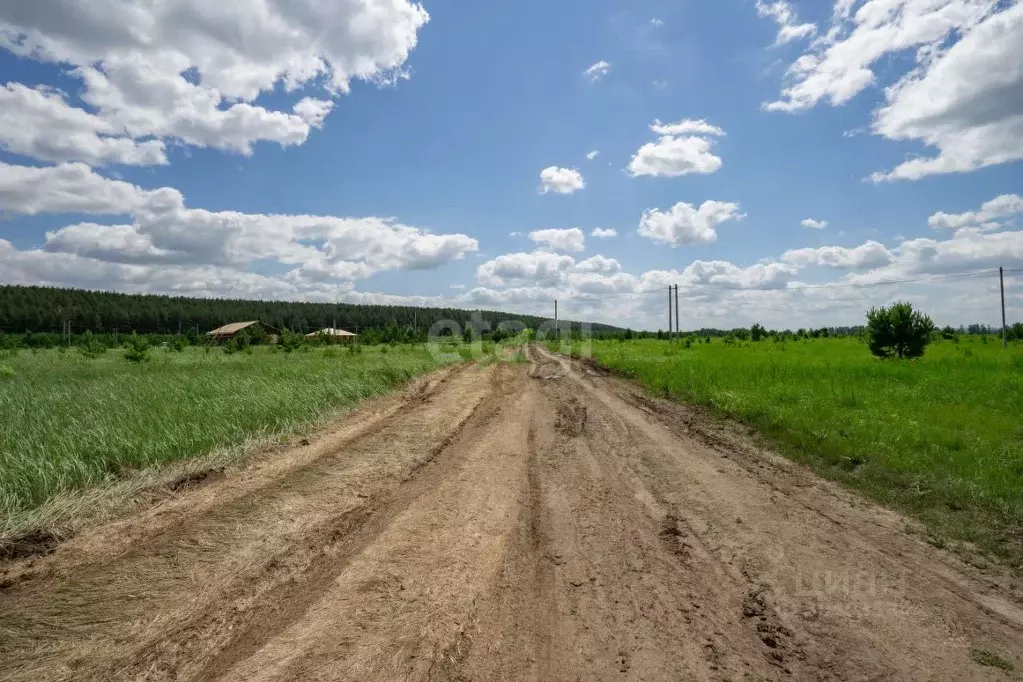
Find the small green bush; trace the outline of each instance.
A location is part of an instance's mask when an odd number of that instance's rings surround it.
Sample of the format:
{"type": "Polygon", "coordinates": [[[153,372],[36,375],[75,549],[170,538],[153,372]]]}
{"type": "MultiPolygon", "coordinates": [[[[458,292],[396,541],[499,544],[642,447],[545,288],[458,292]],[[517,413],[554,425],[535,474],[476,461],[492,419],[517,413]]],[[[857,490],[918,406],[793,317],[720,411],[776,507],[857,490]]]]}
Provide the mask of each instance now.
{"type": "Polygon", "coordinates": [[[280,336],[278,344],[281,350],[287,353],[304,348],[306,339],[302,335],[285,329],[280,336]]]}
{"type": "Polygon", "coordinates": [[[868,346],[873,354],[878,357],[918,358],[922,356],[931,339],[931,335],[935,326],[929,317],[915,310],[909,302],[898,302],[889,307],[873,308],[868,312],[867,337],[868,346]]]}
{"type": "Polygon", "coordinates": [[[147,361],[149,358],[150,344],[145,338],[133,333],[126,343],[126,349],[124,357],[131,362],[140,363],[147,361]]]}
{"type": "Polygon", "coordinates": [[[96,359],[105,355],[107,349],[106,345],[94,338],[91,334],[87,334],[81,345],[78,346],[77,351],[83,356],[89,359],[96,359]]]}

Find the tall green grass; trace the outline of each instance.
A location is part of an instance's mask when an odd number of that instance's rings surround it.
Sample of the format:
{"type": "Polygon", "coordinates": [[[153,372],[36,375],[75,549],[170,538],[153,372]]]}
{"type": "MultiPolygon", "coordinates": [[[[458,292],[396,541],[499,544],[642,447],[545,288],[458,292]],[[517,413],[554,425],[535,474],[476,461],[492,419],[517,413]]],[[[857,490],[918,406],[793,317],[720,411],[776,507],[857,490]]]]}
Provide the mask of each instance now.
{"type": "Polygon", "coordinates": [[[93,360],[76,351],[21,352],[0,358],[0,522],[41,506],[56,495],[100,484],[134,471],[149,469],[242,442],[252,437],[282,435],[301,427],[323,414],[385,392],[440,364],[424,347],[393,347],[368,348],[359,353],[317,348],[290,353],[272,352],[267,348],[229,355],[217,350],[189,349],[182,353],[153,349],[148,362],[128,363],[122,351],[112,350],[93,360]]]}
{"type": "Polygon", "coordinates": [[[737,345],[694,343],[691,348],[654,340],[594,343],[594,358],[603,365],[639,379],[647,387],[668,397],[706,405],[752,426],[773,440],[784,453],[864,492],[877,501],[912,514],[929,525],[935,541],[965,540],[1020,563],[1023,557],[1023,346],[1016,344],[1003,352],[1000,342],[965,338],[959,343],[948,341],[931,344],[922,360],[876,360],[861,341],[850,339],[818,339],[780,344],[767,341],[737,345]]]}

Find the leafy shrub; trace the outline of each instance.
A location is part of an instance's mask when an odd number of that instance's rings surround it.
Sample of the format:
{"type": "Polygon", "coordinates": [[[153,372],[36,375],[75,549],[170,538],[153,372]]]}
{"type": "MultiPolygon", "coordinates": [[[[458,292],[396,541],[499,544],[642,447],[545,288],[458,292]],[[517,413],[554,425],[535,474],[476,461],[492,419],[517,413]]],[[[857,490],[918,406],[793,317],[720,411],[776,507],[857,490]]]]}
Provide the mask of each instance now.
{"type": "Polygon", "coordinates": [[[13,368],[9,366],[4,365],[0,365],[0,378],[12,378],[15,376],[15,372],[13,368]]]}
{"type": "Polygon", "coordinates": [[[929,317],[915,310],[909,302],[898,302],[889,307],[873,308],[867,314],[868,323],[866,332],[868,345],[872,353],[878,357],[918,358],[922,356],[934,330],[934,325],[929,317]]]}
{"type": "Polygon", "coordinates": [[[169,341],[168,350],[175,352],[183,352],[188,344],[187,337],[180,335],[174,337],[169,341]]]}
{"type": "Polygon", "coordinates": [[[150,344],[146,338],[133,333],[126,343],[126,350],[124,356],[128,361],[139,363],[147,361],[149,357],[150,344]]]}
{"type": "Polygon", "coordinates": [[[86,337],[77,349],[80,354],[89,359],[96,359],[105,355],[107,349],[106,345],[91,336],[91,334],[87,334],[86,337]]]}
{"type": "Polygon", "coordinates": [[[284,330],[280,336],[279,342],[279,346],[284,352],[289,353],[302,348],[305,344],[305,337],[300,334],[288,330],[284,330]]]}

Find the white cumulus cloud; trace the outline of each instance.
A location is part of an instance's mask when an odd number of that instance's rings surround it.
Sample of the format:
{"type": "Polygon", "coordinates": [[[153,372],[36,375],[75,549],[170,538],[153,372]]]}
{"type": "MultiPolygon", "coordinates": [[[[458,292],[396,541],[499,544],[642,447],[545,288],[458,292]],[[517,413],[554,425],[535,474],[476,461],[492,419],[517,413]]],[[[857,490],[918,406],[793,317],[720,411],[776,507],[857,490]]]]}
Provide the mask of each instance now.
{"type": "Polygon", "coordinates": [[[759,16],[772,19],[778,24],[779,28],[775,44],[782,45],[796,40],[813,36],[817,30],[814,23],[801,23],[798,19],[797,13],[790,3],[785,0],[777,0],[770,2],[763,0],[756,0],[756,9],[759,16]]]}
{"type": "Polygon", "coordinates": [[[894,256],[884,245],[871,240],[859,246],[852,248],[832,246],[798,249],[786,251],[782,256],[782,262],[801,267],[812,265],[851,269],[870,269],[890,264],[894,260],[894,256]]]}
{"type": "Polygon", "coordinates": [[[730,289],[774,289],[785,288],[796,273],[794,267],[781,263],[756,264],[745,268],[726,261],[713,261],[707,262],[698,260],[689,265],[683,272],[681,279],[686,286],[693,287],[708,285],[730,289]]]}
{"type": "Polygon", "coordinates": [[[645,176],[657,176],[674,177],[690,174],[708,174],[716,172],[722,165],[722,159],[712,153],[713,137],[725,135],[722,129],[703,120],[684,119],[678,122],[665,124],[657,120],[650,126],[651,130],[660,136],[656,141],[644,144],[632,158],[628,167],[632,177],[645,176]]]}
{"type": "Polygon", "coordinates": [[[697,120],[693,119],[683,119],[675,123],[662,123],[659,119],[655,119],[654,123],[650,125],[650,130],[659,135],[697,135],[722,136],[726,134],[720,127],[713,125],[702,119],[697,120]]]}
{"type": "Polygon", "coordinates": [[[123,215],[147,205],[176,205],[182,201],[180,192],[167,188],[150,192],[126,182],[110,180],[98,174],[83,163],[71,163],[48,167],[19,166],[0,162],[0,212],[12,215],[33,215],[47,213],[74,213],[123,215]]]}
{"type": "Polygon", "coordinates": [[[541,183],[540,192],[546,194],[551,192],[559,194],[571,194],[584,188],[586,184],[579,170],[552,166],[544,169],[540,172],[541,183]]]}
{"type": "Polygon", "coordinates": [[[594,160],[599,154],[599,150],[593,150],[589,152],[586,155],[587,160],[594,160]]]}
{"type": "Polygon", "coordinates": [[[506,254],[481,264],[477,270],[477,278],[483,284],[498,287],[524,283],[544,285],[553,285],[558,283],[566,272],[575,266],[575,259],[570,256],[543,251],[530,253],[520,253],[506,254]]]}
{"type": "Polygon", "coordinates": [[[666,243],[675,246],[687,244],[705,244],[714,242],[717,238],[716,228],[725,222],[741,220],[745,217],[736,203],[715,201],[706,201],[698,207],[684,202],[678,203],[666,211],[655,209],[648,210],[642,215],[637,233],[656,242],[666,243]]]}
{"type": "Polygon", "coordinates": [[[600,239],[604,239],[616,237],[618,233],[615,229],[611,228],[594,228],[590,233],[592,237],[600,239]]]}
{"type": "Polygon", "coordinates": [[[959,214],[951,214],[943,212],[937,212],[931,215],[928,220],[929,226],[936,229],[959,229],[969,227],[978,227],[990,224],[993,221],[1023,213],[1023,196],[1012,194],[1005,194],[984,203],[978,211],[972,211],[959,214]]]}
{"type": "MultiPolygon", "coordinates": [[[[287,275],[289,282],[333,282],[365,278],[381,271],[431,269],[479,250],[477,240],[464,234],[438,234],[388,218],[250,214],[188,207],[182,194],[173,188],[146,190],[132,184],[103,177],[85,165],[76,163],[42,168],[26,167],[0,163],[0,213],[25,215],[75,213],[130,216],[131,224],[103,225],[91,222],[74,224],[47,232],[42,252],[95,260],[92,270],[110,272],[113,265],[154,266],[176,265],[205,268],[246,270],[254,261],[272,260],[291,267],[287,275]]],[[[60,261],[38,255],[25,257],[56,262],[60,261]]]]}
{"type": "Polygon", "coordinates": [[[60,92],[42,87],[31,88],[18,83],[9,83],[0,88],[0,147],[14,153],[47,162],[80,161],[93,165],[119,164],[132,165],[155,165],[167,163],[163,142],[156,140],[138,141],[120,134],[119,128],[110,121],[69,104],[60,92]]]}
{"type": "Polygon", "coordinates": [[[549,229],[533,231],[529,235],[530,239],[540,245],[557,251],[572,252],[579,252],[585,250],[585,239],[583,231],[578,228],[569,228],[567,229],[549,229]]]}
{"type": "Polygon", "coordinates": [[[811,229],[824,229],[829,225],[828,221],[824,220],[819,220],[808,218],[801,221],[801,226],[811,229]]]}
{"type": "Polygon", "coordinates": [[[837,0],[830,29],[789,67],[781,98],[764,106],[768,110],[792,112],[810,108],[824,101],[836,106],[845,104],[871,86],[884,85],[885,103],[875,111],[870,131],[889,140],[922,143],[936,152],[903,161],[892,170],[872,173],[872,181],[915,180],[929,175],[970,171],[987,166],[1023,160],[1023,112],[1018,105],[1023,88],[1023,62],[1018,57],[1019,44],[1023,44],[1023,3],[991,0],[837,0]],[[879,74],[903,62],[912,63],[889,83],[879,83],[879,74]]]}
{"type": "Polygon", "coordinates": [[[228,12],[217,5],[190,0],[73,2],[38,0],[0,3],[0,47],[19,56],[60,65],[82,84],[80,98],[89,108],[71,106],[60,93],[9,83],[0,93],[0,147],[49,162],[82,161],[94,165],[117,163],[137,165],[166,163],[163,140],[250,154],[256,142],[268,141],[286,145],[302,144],[331,111],[330,97],[349,91],[351,81],[385,82],[396,78],[416,43],[418,31],[430,18],[421,5],[404,0],[346,0],[342,2],[296,2],[258,1],[233,4],[228,12]],[[261,94],[279,89],[288,94],[304,86],[321,87],[327,99],[303,98],[289,111],[278,111],[253,103],[261,94]]]}

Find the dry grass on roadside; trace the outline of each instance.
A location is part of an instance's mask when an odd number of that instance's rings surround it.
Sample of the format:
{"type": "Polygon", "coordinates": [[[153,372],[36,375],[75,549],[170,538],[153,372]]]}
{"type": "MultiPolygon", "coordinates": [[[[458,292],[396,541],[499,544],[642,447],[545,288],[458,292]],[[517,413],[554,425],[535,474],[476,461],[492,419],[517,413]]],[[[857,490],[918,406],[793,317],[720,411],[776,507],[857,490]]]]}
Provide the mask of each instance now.
{"type": "Polygon", "coordinates": [[[330,355],[320,349],[284,354],[261,349],[251,354],[226,354],[193,349],[184,353],[158,352],[149,363],[128,363],[114,350],[95,360],[73,352],[22,352],[3,361],[11,370],[0,382],[0,542],[27,536],[32,542],[44,544],[74,532],[84,519],[108,516],[144,491],[166,488],[229,465],[240,457],[349,408],[366,398],[380,395],[442,364],[424,348],[410,346],[330,355]]]}

